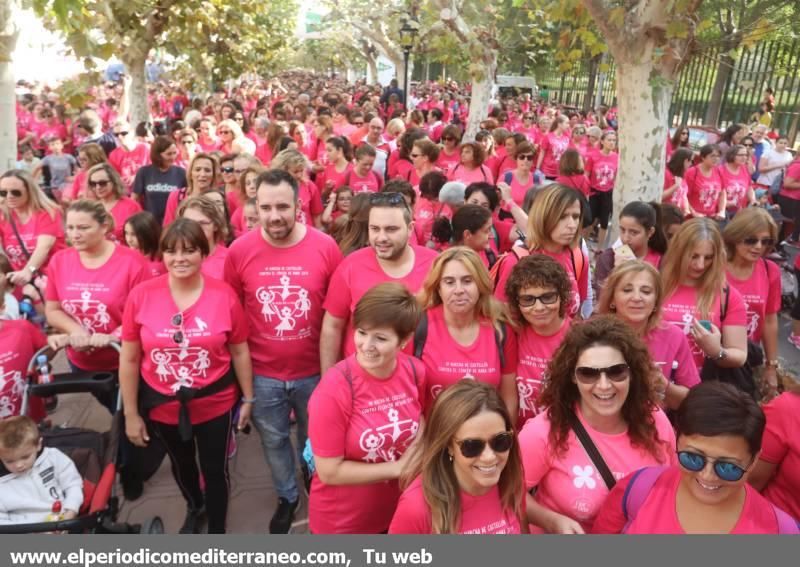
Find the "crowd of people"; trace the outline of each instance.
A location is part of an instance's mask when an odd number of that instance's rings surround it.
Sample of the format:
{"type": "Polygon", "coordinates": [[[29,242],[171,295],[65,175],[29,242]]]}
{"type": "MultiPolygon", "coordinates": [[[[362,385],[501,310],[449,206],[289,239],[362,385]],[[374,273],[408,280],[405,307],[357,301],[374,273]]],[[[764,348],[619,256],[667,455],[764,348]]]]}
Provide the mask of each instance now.
{"type": "MultiPolygon", "coordinates": [[[[95,101],[70,122],[55,92],[25,93],[18,103],[19,166],[0,175],[0,378],[0,524],[46,517],[56,500],[73,516],[78,512],[73,469],[42,442],[36,426],[48,409],[38,403],[19,417],[28,361],[42,345],[65,350],[72,372],[110,372],[117,375],[125,428],[120,450],[122,488],[128,501],[143,494],[143,452],[162,446],[187,509],[180,533],[225,533],[230,491],[229,459],[237,450],[236,433],[255,427],[278,500],[268,531],[288,533],[303,491],[308,493],[311,533],[797,533],[800,514],[800,445],[791,433],[800,423],[800,385],[778,373],[778,315],[781,308],[781,272],[770,256],[782,240],[796,242],[800,225],[800,165],[782,135],[771,141],[765,126],[732,125],[717,144],[691,149],[688,128],[679,126],[667,144],[667,170],[662,203],[633,202],[614,212],[612,198],[619,163],[615,109],[583,112],[521,94],[495,100],[474,140],[462,139],[469,95],[452,83],[419,85],[410,93],[295,73],[195,99],[179,88],[152,88],[148,97],[153,123],[129,124],[122,84],[96,88],[95,101]],[[606,242],[611,220],[618,226],[618,241],[606,242]],[[55,461],[59,475],[37,474],[55,461]]],[[[116,395],[97,398],[111,412],[118,411],[116,395]]],[[[800,349],[800,322],[790,341],[800,349]]]]}

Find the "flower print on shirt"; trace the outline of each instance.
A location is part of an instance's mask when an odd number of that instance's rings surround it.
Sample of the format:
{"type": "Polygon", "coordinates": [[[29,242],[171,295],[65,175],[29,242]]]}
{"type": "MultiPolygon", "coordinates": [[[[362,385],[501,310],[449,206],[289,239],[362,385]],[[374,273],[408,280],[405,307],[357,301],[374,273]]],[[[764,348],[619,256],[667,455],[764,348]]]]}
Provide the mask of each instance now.
{"type": "Polygon", "coordinates": [[[274,333],[273,337],[285,340],[294,340],[310,336],[309,316],[312,306],[308,290],[299,285],[291,284],[291,277],[285,273],[280,279],[280,284],[276,285],[263,286],[257,289],[256,296],[262,307],[261,312],[266,322],[274,323],[274,333]]]}
{"type": "Polygon", "coordinates": [[[573,483],[576,488],[583,488],[584,486],[588,489],[593,490],[597,487],[597,481],[593,478],[594,472],[593,467],[589,465],[585,466],[576,465],[571,469],[574,475],[573,483]]]}

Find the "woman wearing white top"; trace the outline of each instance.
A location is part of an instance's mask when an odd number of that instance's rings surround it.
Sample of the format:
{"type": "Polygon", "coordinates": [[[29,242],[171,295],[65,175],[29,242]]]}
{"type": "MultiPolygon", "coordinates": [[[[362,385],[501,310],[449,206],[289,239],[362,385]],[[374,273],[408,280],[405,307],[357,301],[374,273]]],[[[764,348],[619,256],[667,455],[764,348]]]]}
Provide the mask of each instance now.
{"type": "Polygon", "coordinates": [[[766,152],[760,159],[758,165],[759,176],[757,179],[757,183],[764,186],[769,187],[786,167],[793,159],[793,155],[788,151],[789,141],[787,137],[783,136],[777,140],[774,148],[766,152]]]}

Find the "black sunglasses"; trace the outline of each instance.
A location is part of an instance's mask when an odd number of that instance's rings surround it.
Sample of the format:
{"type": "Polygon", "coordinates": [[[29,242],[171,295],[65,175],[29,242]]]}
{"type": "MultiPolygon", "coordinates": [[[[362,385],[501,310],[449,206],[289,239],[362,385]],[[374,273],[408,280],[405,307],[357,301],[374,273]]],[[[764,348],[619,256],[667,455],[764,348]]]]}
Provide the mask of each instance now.
{"type": "Polygon", "coordinates": [[[88,181],[87,183],[88,187],[94,189],[94,188],[107,186],[110,182],[110,180],[106,179],[107,180],[88,181]]]}
{"type": "Polygon", "coordinates": [[[531,307],[535,305],[538,300],[544,305],[553,305],[559,300],[559,292],[548,292],[537,296],[528,294],[518,296],[518,302],[521,307],[531,307]]]}
{"type": "Polygon", "coordinates": [[[630,377],[630,370],[628,365],[624,363],[620,363],[605,368],[583,367],[577,367],[575,370],[575,376],[578,381],[584,384],[593,384],[598,381],[603,373],[611,382],[623,382],[630,377]]]}
{"type": "Polygon", "coordinates": [[[394,205],[394,206],[402,204],[403,206],[407,207],[406,201],[402,194],[398,192],[388,192],[384,193],[371,193],[369,201],[371,205],[394,205]]]}
{"type": "Polygon", "coordinates": [[[534,157],[533,154],[521,154],[515,157],[518,159],[529,161],[533,161],[534,157]]]}
{"type": "Polygon", "coordinates": [[[229,174],[234,172],[234,168],[232,167],[222,167],[221,170],[222,173],[225,173],[229,174]]]}
{"type": "Polygon", "coordinates": [[[177,345],[183,345],[185,337],[183,330],[183,317],[182,313],[178,313],[173,315],[171,319],[171,323],[173,327],[177,327],[178,329],[172,336],[173,341],[177,345]]]}
{"type": "Polygon", "coordinates": [[[771,247],[775,244],[775,240],[772,238],[767,238],[759,239],[755,237],[749,237],[742,240],[742,243],[748,246],[755,246],[759,244],[765,247],[771,247]]]}
{"type": "Polygon", "coordinates": [[[458,139],[452,136],[446,136],[442,138],[445,141],[455,141],[458,139]]]}
{"type": "Polygon", "coordinates": [[[10,190],[0,190],[0,197],[6,198],[9,194],[13,197],[18,198],[22,197],[23,193],[21,190],[14,189],[10,190]]]}
{"type": "Polygon", "coordinates": [[[130,133],[127,131],[123,131],[119,132],[115,132],[115,135],[118,136],[123,137],[128,135],[130,133]]]}
{"type": "Polygon", "coordinates": [[[475,458],[481,455],[485,449],[487,443],[494,453],[504,453],[509,451],[513,444],[514,437],[512,432],[507,431],[497,434],[488,440],[480,439],[467,439],[454,441],[459,446],[461,454],[466,458],[475,458]]]}
{"type": "Polygon", "coordinates": [[[677,451],[678,461],[683,468],[691,472],[701,472],[706,466],[708,462],[713,463],[713,469],[715,473],[721,480],[729,482],[736,482],[742,478],[747,469],[729,461],[711,459],[702,454],[690,451],[677,451]]]}

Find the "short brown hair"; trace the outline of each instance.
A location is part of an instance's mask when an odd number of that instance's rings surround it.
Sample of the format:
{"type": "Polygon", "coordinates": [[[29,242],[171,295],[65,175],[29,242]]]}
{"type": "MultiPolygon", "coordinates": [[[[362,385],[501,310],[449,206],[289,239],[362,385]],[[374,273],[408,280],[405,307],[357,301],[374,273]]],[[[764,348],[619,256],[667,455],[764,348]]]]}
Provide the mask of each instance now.
{"type": "Polygon", "coordinates": [[[160,246],[160,250],[162,254],[167,251],[174,250],[177,245],[181,244],[183,248],[192,248],[200,250],[201,254],[205,259],[209,254],[210,248],[209,244],[201,227],[196,221],[183,218],[178,218],[169,225],[162,236],[160,246]]]}
{"type": "Polygon", "coordinates": [[[427,138],[422,138],[414,142],[412,147],[416,147],[421,153],[427,157],[431,163],[437,162],[440,152],[439,146],[427,138]]]}
{"type": "Polygon", "coordinates": [[[420,309],[415,298],[404,285],[394,282],[385,282],[372,287],[357,303],[353,317],[354,327],[370,329],[380,327],[388,327],[394,330],[400,339],[404,339],[414,332],[420,315],[420,309]]]}
{"type": "Polygon", "coordinates": [[[559,309],[559,317],[563,318],[570,303],[572,290],[571,282],[567,273],[563,266],[551,257],[541,254],[534,254],[522,258],[514,267],[509,278],[506,283],[505,292],[508,299],[509,310],[515,321],[523,325],[525,320],[520,309],[518,299],[519,293],[524,289],[530,287],[553,287],[559,295],[560,302],[559,309]]]}
{"type": "Polygon", "coordinates": [[[36,423],[30,418],[26,416],[14,416],[0,420],[0,448],[7,449],[16,449],[29,443],[34,444],[38,443],[40,436],[36,423]]]}
{"type": "Polygon", "coordinates": [[[576,175],[584,173],[584,168],[582,164],[582,157],[576,148],[568,148],[563,153],[559,161],[559,171],[560,175],[569,176],[576,175]]]}

